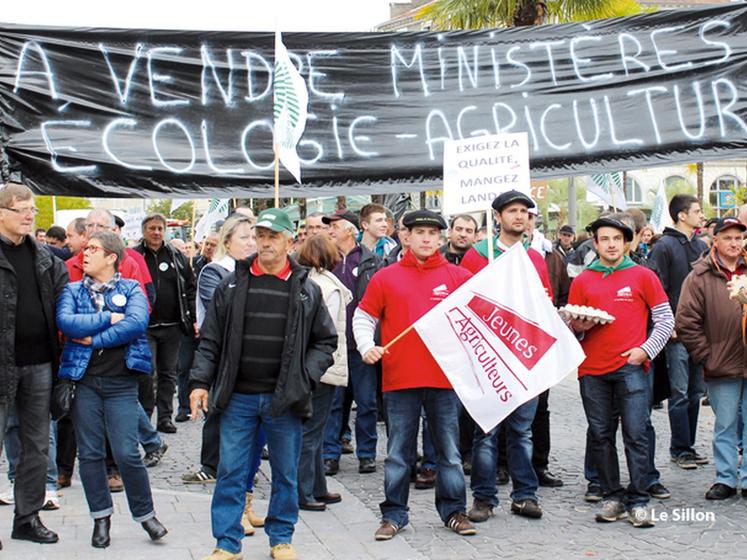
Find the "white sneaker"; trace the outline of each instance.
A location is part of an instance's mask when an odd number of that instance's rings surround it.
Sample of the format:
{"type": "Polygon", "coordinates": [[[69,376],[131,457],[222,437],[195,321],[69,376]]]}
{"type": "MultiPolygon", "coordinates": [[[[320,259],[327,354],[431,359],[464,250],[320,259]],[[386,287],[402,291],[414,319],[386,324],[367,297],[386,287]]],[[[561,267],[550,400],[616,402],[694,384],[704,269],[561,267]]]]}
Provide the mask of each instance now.
{"type": "Polygon", "coordinates": [[[45,496],[45,502],[42,508],[44,510],[56,510],[60,509],[60,503],[59,498],[56,491],[46,491],[45,496]]]}
{"type": "Polygon", "coordinates": [[[9,486],[0,491],[0,505],[14,505],[14,489],[13,482],[10,482],[9,486]]]}

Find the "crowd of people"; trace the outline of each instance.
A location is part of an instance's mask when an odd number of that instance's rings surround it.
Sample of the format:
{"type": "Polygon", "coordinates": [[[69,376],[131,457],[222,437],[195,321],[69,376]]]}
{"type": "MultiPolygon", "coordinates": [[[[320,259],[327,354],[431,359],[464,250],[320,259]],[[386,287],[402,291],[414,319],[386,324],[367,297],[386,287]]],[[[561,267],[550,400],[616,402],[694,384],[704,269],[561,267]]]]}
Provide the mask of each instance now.
{"type": "Polygon", "coordinates": [[[39,511],[60,508],[57,489],[70,486],[75,460],[93,522],[91,546],[102,549],[111,545],[112,493],[126,490],[130,513],[154,542],[169,532],[156,516],[148,474],[169,450],[162,434],[173,434],[184,420],[203,421],[199,468],[182,476],[184,484],[215,484],[210,514],[216,547],[206,560],[238,560],[243,538],[264,526],[274,559],[294,560],[293,535],[300,510],[322,512],[343,498],[327,489],[326,477],[339,473],[341,453],[356,453],[360,476],[377,472],[378,422],[384,422],[387,440],[381,522],[373,538],[391,540],[409,523],[409,490],[435,488],[435,506],[444,526],[462,536],[474,535],[498,505],[497,485],[512,483],[510,513],[532,519],[543,517],[537,488],[562,486],[564,481],[550,470],[550,389],[523,404],[489,433],[482,432],[461,404],[447,377],[414,331],[398,335],[502,253],[518,243],[524,245],[547,295],[558,309],[569,303],[603,309],[617,319],[607,325],[584,319],[567,320],[587,356],[578,371],[580,395],[587,421],[584,472],[588,485],[583,499],[599,503],[596,522],[630,521],[636,528],[654,526],[647,501],[671,497],[655,464],[656,435],[649,416],[653,407],[668,400],[670,460],[685,471],[710,461],[695,443],[701,401],[706,393],[715,414],[713,453],[717,478],[704,497],[716,501],[747,492],[747,467],[739,459],[747,440],[741,421],[747,411],[747,353],[744,233],[747,214],[706,221],[697,197],[676,194],[668,204],[673,226],[656,235],[641,211],[605,212],[582,232],[563,224],[552,242],[540,231],[538,206],[527,194],[509,190],[491,203],[496,234],[491,240],[472,214],[444,217],[430,210],[409,211],[396,220],[389,209],[371,202],[360,210],[309,214],[300,230],[282,209],[266,209],[256,217],[250,208],[238,208],[205,237],[198,252],[180,239],[167,239],[167,218],[155,213],[142,219],[142,241],[129,249],[121,238],[122,219],[98,208],[64,228],[34,229],[34,196],[26,186],[10,182],[0,192],[0,442],[4,441],[12,490],[0,495],[0,504],[16,504],[11,538],[54,544],[59,536],[42,523],[39,511]],[[257,515],[252,505],[254,479],[263,457],[270,461],[271,487],[267,516],[257,515]],[[75,388],[69,412],[50,419],[62,383],[75,388]],[[617,425],[621,425],[630,483],[622,487],[616,442],[617,425]]]}

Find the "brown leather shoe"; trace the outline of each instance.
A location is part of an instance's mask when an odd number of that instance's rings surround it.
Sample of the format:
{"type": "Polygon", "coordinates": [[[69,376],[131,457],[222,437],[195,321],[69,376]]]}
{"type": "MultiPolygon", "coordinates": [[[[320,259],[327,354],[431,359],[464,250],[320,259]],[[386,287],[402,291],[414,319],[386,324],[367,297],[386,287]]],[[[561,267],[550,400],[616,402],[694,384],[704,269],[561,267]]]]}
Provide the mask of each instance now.
{"type": "Polygon", "coordinates": [[[477,532],[474,526],[464,512],[454,512],[448,519],[446,526],[458,534],[464,536],[468,536],[475,535],[477,532]]]}
{"type": "Polygon", "coordinates": [[[436,476],[436,471],[431,469],[421,469],[416,478],[415,485],[415,489],[430,489],[435,486],[436,476]]]}
{"type": "Polygon", "coordinates": [[[63,474],[59,474],[57,481],[57,488],[59,489],[66,488],[71,486],[71,476],[69,475],[63,474]]]}
{"type": "Polygon", "coordinates": [[[337,493],[329,493],[329,491],[326,495],[320,496],[315,496],[316,500],[323,503],[328,504],[333,504],[341,502],[342,500],[341,494],[337,493]]]}
{"type": "Polygon", "coordinates": [[[383,520],[375,533],[374,538],[378,541],[383,541],[390,540],[402,529],[388,520],[383,520]]]}
{"type": "Polygon", "coordinates": [[[110,492],[113,493],[124,492],[124,486],[121,478],[119,474],[109,474],[108,477],[108,483],[110,492]]]}

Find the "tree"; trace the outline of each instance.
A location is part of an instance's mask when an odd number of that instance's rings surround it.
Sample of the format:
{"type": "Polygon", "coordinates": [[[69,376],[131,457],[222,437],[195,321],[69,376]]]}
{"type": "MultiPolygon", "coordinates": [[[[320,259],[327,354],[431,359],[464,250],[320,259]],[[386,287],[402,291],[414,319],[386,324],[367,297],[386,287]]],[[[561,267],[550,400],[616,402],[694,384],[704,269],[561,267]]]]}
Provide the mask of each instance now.
{"type": "Polygon", "coordinates": [[[423,7],[417,14],[419,20],[430,20],[432,29],[473,29],[540,25],[544,23],[559,23],[633,15],[641,11],[641,6],[634,0],[548,0],[544,2],[536,0],[438,0],[423,7]]]}
{"type": "Polygon", "coordinates": [[[171,206],[172,204],[170,199],[161,199],[151,202],[147,207],[147,213],[160,213],[168,218],[182,220],[187,220],[191,222],[193,213],[194,201],[190,201],[186,202],[171,212],[171,206]]]}
{"type": "MultiPolygon", "coordinates": [[[[53,225],[54,219],[53,196],[36,196],[35,203],[39,209],[39,213],[36,217],[35,223],[35,227],[47,229],[53,225]]],[[[90,200],[85,198],[64,196],[56,196],[56,210],[88,209],[92,207],[90,200]]],[[[57,224],[64,227],[68,224],[57,224]]]]}

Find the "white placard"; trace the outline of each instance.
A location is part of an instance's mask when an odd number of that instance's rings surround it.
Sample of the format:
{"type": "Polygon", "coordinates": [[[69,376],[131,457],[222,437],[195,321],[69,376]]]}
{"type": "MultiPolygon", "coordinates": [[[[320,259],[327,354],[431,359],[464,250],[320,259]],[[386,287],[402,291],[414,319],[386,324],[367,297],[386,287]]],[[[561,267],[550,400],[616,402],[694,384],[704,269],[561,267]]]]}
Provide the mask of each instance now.
{"type": "Polygon", "coordinates": [[[530,195],[529,153],[527,132],[520,132],[478,137],[461,140],[446,141],[444,148],[444,189],[444,210],[449,215],[489,209],[491,203],[496,196],[508,190],[517,190],[530,195]]]}

